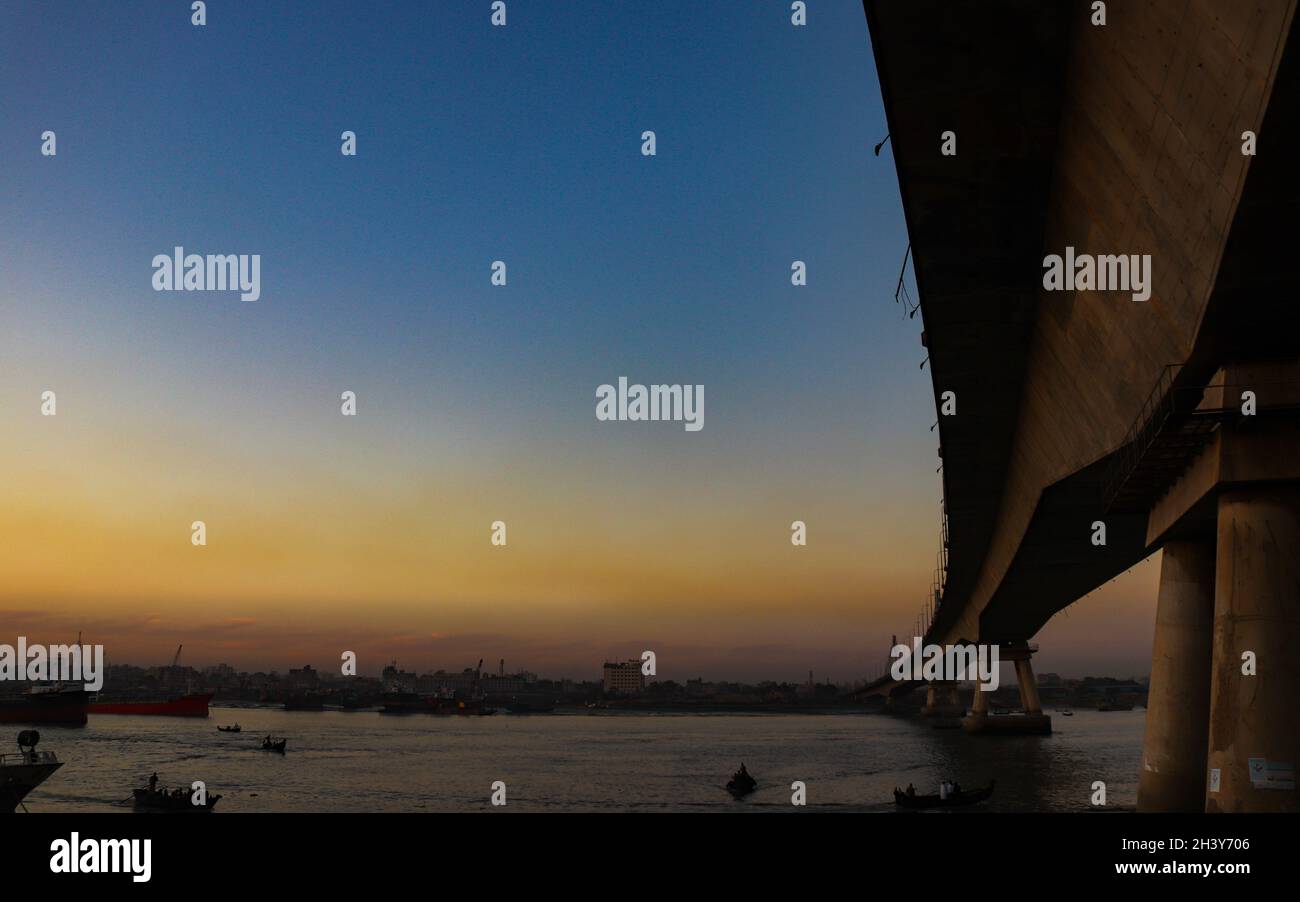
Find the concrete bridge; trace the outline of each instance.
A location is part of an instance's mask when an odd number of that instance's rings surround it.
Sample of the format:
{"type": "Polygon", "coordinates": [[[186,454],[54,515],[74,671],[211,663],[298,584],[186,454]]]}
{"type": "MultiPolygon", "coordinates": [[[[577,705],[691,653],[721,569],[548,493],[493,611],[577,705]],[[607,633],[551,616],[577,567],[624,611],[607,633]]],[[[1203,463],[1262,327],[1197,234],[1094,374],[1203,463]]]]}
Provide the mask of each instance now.
{"type": "MultiPolygon", "coordinates": [[[[1161,548],[1163,556],[1139,807],[1148,810],[1297,811],[1294,769],[1300,754],[1295,703],[1300,694],[1300,336],[1294,261],[1300,259],[1300,40],[1294,0],[1222,4],[1203,0],[1129,0],[1107,3],[1102,25],[1090,0],[905,0],[864,0],[902,198],[937,409],[946,516],[944,559],[924,638],[937,644],[990,643],[1015,657],[1025,713],[1041,717],[1027,643],[1054,614],[1161,548]],[[1131,255],[1150,258],[1149,299],[1136,301],[1134,286],[1055,291],[1045,287],[1045,257],[1131,255]]],[[[976,733],[991,724],[977,691],[967,728],[976,733]]],[[[867,690],[889,695],[912,687],[885,677],[867,690]]]]}

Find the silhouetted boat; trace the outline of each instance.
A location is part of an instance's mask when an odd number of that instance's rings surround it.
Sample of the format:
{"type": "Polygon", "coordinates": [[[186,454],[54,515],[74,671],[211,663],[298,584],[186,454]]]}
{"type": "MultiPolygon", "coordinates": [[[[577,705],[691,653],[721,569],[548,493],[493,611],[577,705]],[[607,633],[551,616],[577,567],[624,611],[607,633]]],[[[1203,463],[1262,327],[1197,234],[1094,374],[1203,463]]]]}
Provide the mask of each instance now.
{"type": "Polygon", "coordinates": [[[152,790],[145,788],[135,788],[132,793],[135,807],[143,810],[180,813],[202,813],[212,811],[222,795],[208,795],[203,805],[193,804],[193,789],[185,788],[178,794],[164,790],[152,790]]]}
{"type": "Polygon", "coordinates": [[[241,733],[241,727],[237,723],[231,726],[218,726],[217,730],[221,732],[234,733],[241,733]]]}
{"type": "Polygon", "coordinates": [[[29,793],[52,775],[62,764],[52,752],[36,752],[35,747],[40,739],[40,733],[34,730],[23,730],[18,735],[19,752],[15,754],[0,755],[0,814],[12,813],[29,793]]]}
{"type": "Polygon", "coordinates": [[[752,793],[757,787],[757,782],[747,771],[743,762],[741,767],[726,785],[727,790],[738,798],[752,793]]]}
{"type": "Polygon", "coordinates": [[[922,809],[964,806],[981,802],[989,798],[993,792],[996,782],[991,780],[987,787],[981,789],[951,793],[945,798],[941,798],[938,794],[932,795],[909,795],[895,787],[894,793],[895,801],[898,806],[911,809],[922,809]]]}
{"type": "Polygon", "coordinates": [[[263,741],[261,746],[262,750],[276,752],[284,754],[286,749],[287,739],[282,739],[277,742],[273,742],[268,736],[263,741]]]}
{"type": "Polygon", "coordinates": [[[87,705],[91,694],[81,687],[67,688],[61,685],[36,685],[22,695],[0,698],[0,723],[44,724],[49,723],[83,725],[87,724],[87,705]]]}

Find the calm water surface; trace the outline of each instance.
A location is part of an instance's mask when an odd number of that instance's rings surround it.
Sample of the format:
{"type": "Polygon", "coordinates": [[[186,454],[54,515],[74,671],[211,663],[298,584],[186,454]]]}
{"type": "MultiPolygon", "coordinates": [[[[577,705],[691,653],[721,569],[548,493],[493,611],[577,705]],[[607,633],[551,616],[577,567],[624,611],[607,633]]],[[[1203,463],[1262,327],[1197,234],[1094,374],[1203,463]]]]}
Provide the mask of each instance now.
{"type": "Polygon", "coordinates": [[[919,792],[935,792],[938,780],[949,776],[970,787],[997,778],[995,798],[974,810],[1015,811],[1086,811],[1094,780],[1106,782],[1109,807],[1131,808],[1135,804],[1145,713],[1079,711],[1068,719],[1052,712],[1054,733],[1047,737],[971,737],[958,730],[936,730],[921,720],[858,714],[594,714],[469,717],[394,716],[368,712],[288,712],[277,709],[213,708],[209,720],[93,715],[87,728],[42,728],[41,749],[55,752],[67,764],[26,800],[31,811],[131,811],[124,799],[155,770],[169,786],[204,779],[210,792],[223,795],[217,813],[295,811],[488,811],[491,783],[507,782],[508,811],[790,811],[791,781],[806,782],[809,809],[892,812],[892,788],[913,783],[919,792]],[[745,801],[734,801],[722,787],[742,759],[759,782],[759,789],[745,801]],[[260,740],[267,732],[290,739],[286,756],[260,751],[260,740]],[[220,734],[215,727],[239,721],[241,734],[220,734]]]}

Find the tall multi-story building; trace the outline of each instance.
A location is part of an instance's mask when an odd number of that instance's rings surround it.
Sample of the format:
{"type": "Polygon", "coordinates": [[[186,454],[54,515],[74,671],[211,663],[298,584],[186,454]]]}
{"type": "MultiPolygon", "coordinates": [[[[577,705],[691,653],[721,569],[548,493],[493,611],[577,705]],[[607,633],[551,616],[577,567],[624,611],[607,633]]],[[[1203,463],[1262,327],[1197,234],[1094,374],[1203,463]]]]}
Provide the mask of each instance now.
{"type": "Polygon", "coordinates": [[[642,672],[642,662],[638,660],[630,660],[626,662],[606,662],[603,666],[603,684],[605,693],[624,694],[639,694],[644,691],[645,681],[642,672]]]}
{"type": "Polygon", "coordinates": [[[287,681],[288,688],[292,690],[306,690],[318,688],[320,680],[318,672],[309,664],[301,668],[290,669],[287,681]]]}

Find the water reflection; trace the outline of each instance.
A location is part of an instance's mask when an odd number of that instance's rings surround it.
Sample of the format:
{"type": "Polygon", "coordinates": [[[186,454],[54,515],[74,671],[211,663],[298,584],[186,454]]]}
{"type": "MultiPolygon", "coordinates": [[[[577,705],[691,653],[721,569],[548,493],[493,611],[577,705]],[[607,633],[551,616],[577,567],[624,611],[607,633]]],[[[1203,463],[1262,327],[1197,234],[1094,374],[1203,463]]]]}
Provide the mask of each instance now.
{"type": "Polygon", "coordinates": [[[805,782],[809,809],[893,812],[892,788],[914,784],[918,792],[936,792],[939,780],[950,777],[971,788],[998,780],[994,798],[970,811],[1088,811],[1093,781],[1106,783],[1109,808],[1131,808],[1135,802],[1145,712],[1077,712],[1073,718],[1053,717],[1053,736],[967,736],[959,730],[934,729],[923,720],[874,715],[660,715],[586,714],[472,718],[392,717],[370,712],[287,712],[274,709],[216,709],[208,721],[96,716],[86,728],[43,728],[43,745],[68,764],[27,800],[32,811],[130,811],[122,801],[154,771],[172,786],[199,778],[224,796],[218,811],[466,811],[487,809],[492,781],[505,780],[510,811],[737,810],[791,811],[791,783],[805,782]],[[738,803],[724,790],[725,781],[742,761],[759,781],[758,791],[738,803]],[[259,739],[268,733],[289,738],[287,756],[261,752],[259,739]],[[241,734],[217,733],[216,724],[239,719],[241,734]]]}

